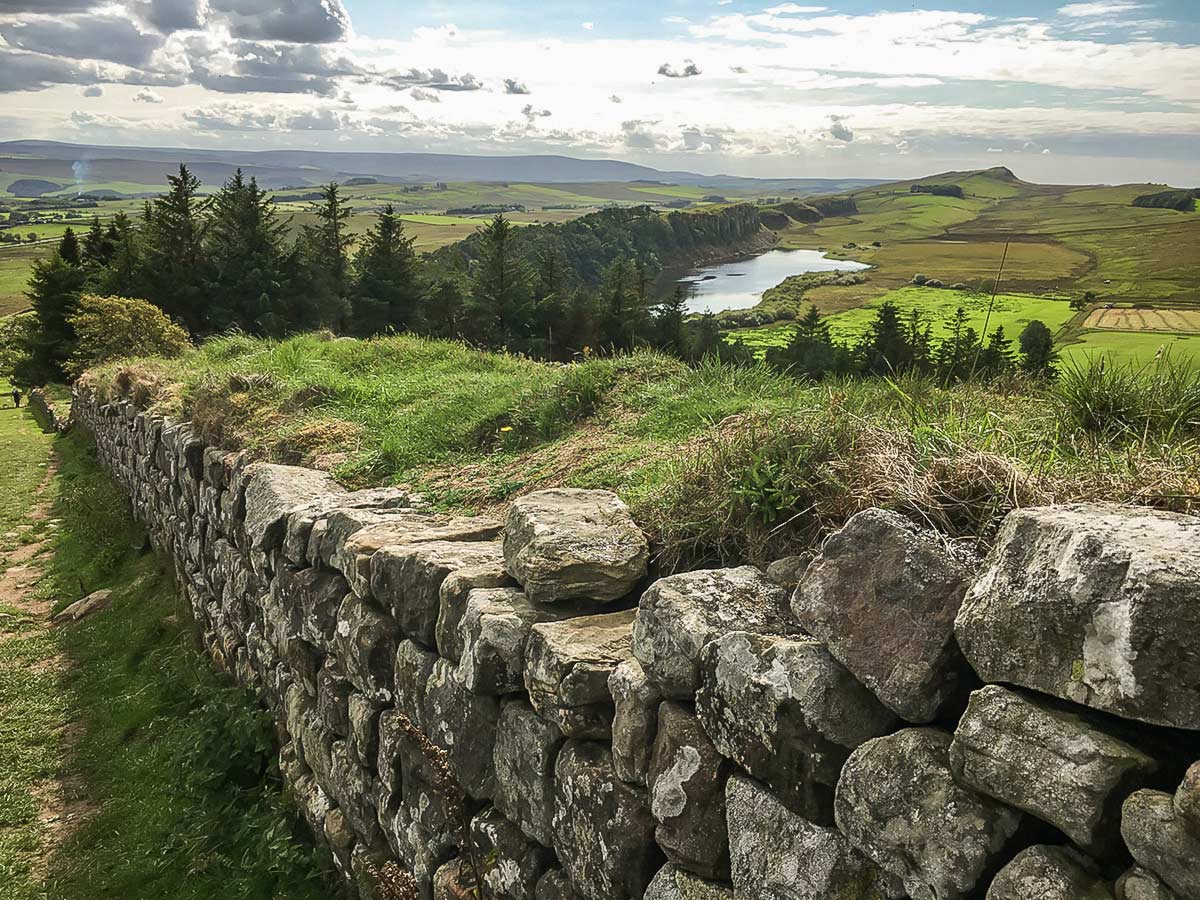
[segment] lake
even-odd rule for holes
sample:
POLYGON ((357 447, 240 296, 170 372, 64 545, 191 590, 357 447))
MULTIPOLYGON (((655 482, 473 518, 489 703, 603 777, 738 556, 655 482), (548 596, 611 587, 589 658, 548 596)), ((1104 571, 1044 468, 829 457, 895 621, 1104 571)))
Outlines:
POLYGON ((764 291, 777 285, 790 276, 808 272, 857 271, 869 268, 866 264, 848 260, 829 259, 822 251, 774 249, 749 259, 700 268, 678 281, 688 289, 687 311, 691 313, 714 312, 752 307, 760 301, 764 291))

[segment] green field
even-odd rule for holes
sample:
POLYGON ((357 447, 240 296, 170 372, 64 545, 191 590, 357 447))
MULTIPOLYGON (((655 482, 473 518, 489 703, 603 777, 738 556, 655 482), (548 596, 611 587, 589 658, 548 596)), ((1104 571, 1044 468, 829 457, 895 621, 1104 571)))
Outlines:
POLYGON ((1080 363, 1102 354, 1119 365, 1130 364, 1136 366, 1147 366, 1161 353, 1169 354, 1171 360, 1182 364, 1200 365, 1200 334, 1172 334, 1138 331, 1088 330, 1072 336, 1071 342, 1062 344, 1059 349, 1062 360, 1067 363, 1080 363))
POLYGON ((24 292, 33 262, 49 251, 50 247, 46 245, 26 245, 17 247, 0 246, 0 315, 7 315, 25 308, 28 304, 24 292))

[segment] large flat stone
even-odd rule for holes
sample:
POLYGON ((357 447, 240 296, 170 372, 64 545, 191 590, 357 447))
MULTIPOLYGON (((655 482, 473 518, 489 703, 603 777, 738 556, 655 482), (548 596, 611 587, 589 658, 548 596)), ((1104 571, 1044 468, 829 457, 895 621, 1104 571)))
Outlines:
POLYGON ((1100 503, 1031 508, 1013 511, 1006 518, 978 579, 968 592, 956 624, 957 638, 968 660, 985 681, 1016 684, 1133 719, 1181 728, 1200 729, 1200 646, 1193 637, 1200 629, 1200 517, 1100 503))
POLYGON ((836 788, 835 809, 837 826, 855 847, 889 873, 901 879, 912 900, 958 900, 971 892, 1017 829, 1021 814, 955 783, 949 764, 950 735, 932 728, 911 728, 866 742, 851 754, 836 788))
POLYGON ((690 700, 700 684, 699 662, 701 648, 710 641, 732 631, 781 634, 788 631, 785 592, 756 568, 746 566, 737 568, 694 571, 656 580, 642 595, 633 629, 633 652, 648 677, 665 697, 690 700))
POLYGON ((841 530, 830 536, 804 574, 790 605, 803 629, 826 643, 831 654, 896 713, 911 722, 930 722, 956 690, 962 663, 954 642, 954 621, 967 585, 968 568, 950 552, 944 540, 931 530, 919 528, 898 513, 872 508, 852 516, 841 530))
POLYGON ((1168 886, 1186 900, 1200 897, 1200 832, 1192 831, 1182 817, 1175 811, 1172 795, 1156 790, 1140 790, 1129 796, 1122 806, 1121 834, 1132 856, 1140 865, 1153 872, 1168 886))
POLYGON ((630 515, 626 506, 616 495, 606 491, 560 488, 535 492, 517 499, 509 509, 504 535, 504 554, 507 570, 525 589, 534 601, 546 603, 581 598, 603 603, 625 596, 646 573, 649 553, 647 540, 630 515))
POLYGON ((719 751, 776 792, 790 808, 826 825, 832 821, 832 793, 844 762, 851 750, 869 739, 889 732, 896 716, 829 654, 823 643, 814 640, 732 632, 707 643, 701 654, 701 685, 695 698, 698 717, 719 751))
POLYGON ((633 625, 634 610, 534 624, 527 640, 525 678, 531 702, 538 713, 556 724, 567 736, 601 738, 610 735, 613 711, 612 700, 608 690, 608 678, 617 665, 630 657, 630 637, 633 625))
POLYGON ((281 545, 286 531, 286 518, 289 511, 325 495, 346 493, 328 473, 305 468, 258 462, 248 466, 244 474, 245 492, 245 513, 244 528, 250 549, 268 551, 281 545))
POLYGON ((972 694, 967 711, 958 724, 950 751, 950 765, 960 783, 1057 826, 1080 847, 1104 856, 1119 844, 1120 803, 1132 790, 1146 785, 1159 766, 1153 759, 1129 744, 1098 729, 1070 710, 1058 708, 1036 698, 992 684, 972 694))
POLYGON ((461 568, 450 572, 443 581, 439 590, 439 609, 435 632, 436 643, 439 654, 454 663, 460 663, 463 650, 459 627, 470 594, 473 590, 517 587, 516 582, 503 569, 501 563, 461 568))

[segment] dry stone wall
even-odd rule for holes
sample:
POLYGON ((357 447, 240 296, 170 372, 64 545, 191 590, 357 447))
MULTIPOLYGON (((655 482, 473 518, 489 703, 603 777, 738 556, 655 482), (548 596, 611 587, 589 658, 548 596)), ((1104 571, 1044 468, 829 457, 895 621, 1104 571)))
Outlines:
POLYGON ((158 547, 172 558, 211 657, 258 693, 278 719, 282 770, 306 820, 363 897, 409 896, 383 887, 403 866, 424 898, 468 897, 477 876, 487 897, 515 900, 926 900, 1046 898, 1200 900, 1200 518, 1108 505, 1053 506, 1012 513, 987 559, 978 560, 895 514, 873 509, 856 516, 815 555, 774 564, 683 573, 647 583, 647 541, 617 498, 603 491, 553 490, 518 499, 505 522, 435 513, 401 489, 346 492, 322 472, 261 463, 205 445, 188 425, 78 393, 73 418, 94 433, 100 459, 124 485, 158 547))

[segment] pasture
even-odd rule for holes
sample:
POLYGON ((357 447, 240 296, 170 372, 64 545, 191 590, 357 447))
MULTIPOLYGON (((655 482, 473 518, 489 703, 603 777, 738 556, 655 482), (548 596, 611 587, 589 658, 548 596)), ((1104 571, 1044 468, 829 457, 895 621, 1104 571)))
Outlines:
POLYGON ((1200 309, 1174 308, 1114 307, 1093 309, 1082 323, 1085 329, 1111 329, 1125 331, 1179 332, 1200 334, 1200 309))

